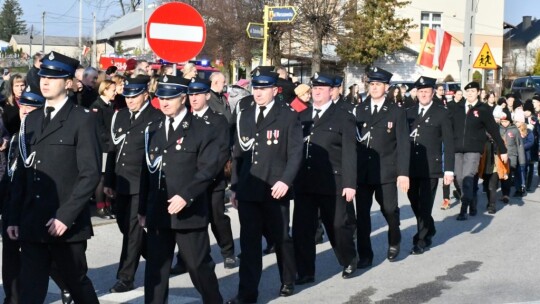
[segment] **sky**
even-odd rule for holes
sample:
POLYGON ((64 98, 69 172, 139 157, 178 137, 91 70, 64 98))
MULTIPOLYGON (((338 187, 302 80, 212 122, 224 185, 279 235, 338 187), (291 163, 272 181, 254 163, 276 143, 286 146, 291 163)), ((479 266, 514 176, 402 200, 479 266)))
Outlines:
MULTIPOLYGON (((42 13, 46 11, 45 26, 45 31, 46 35, 62 36, 78 36, 79 28, 78 22, 79 18, 79 0, 18 0, 21 6, 24 14, 23 19, 26 21, 28 26, 33 25, 36 32, 42 33, 42 13)), ((82 30, 83 36, 92 36, 92 14, 95 13, 97 22, 97 32, 108 21, 122 15, 117 0, 82 0, 83 4, 83 23, 82 30)), ((511 24, 516 25, 522 21, 522 16, 527 15, 531 15, 531 12, 537 12, 538 15, 533 17, 540 18, 540 0, 479 0, 482 1, 505 1, 505 21, 511 24)), ((153 0, 146 0, 147 5, 155 1, 153 0)))

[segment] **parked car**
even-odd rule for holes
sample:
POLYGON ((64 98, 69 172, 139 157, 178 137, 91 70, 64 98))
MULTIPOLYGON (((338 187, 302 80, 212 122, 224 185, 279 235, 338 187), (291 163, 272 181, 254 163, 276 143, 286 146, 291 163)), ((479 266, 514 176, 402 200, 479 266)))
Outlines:
POLYGON ((459 82, 447 82, 443 83, 444 87, 446 100, 449 101, 453 99, 453 95, 454 95, 456 91, 461 89, 461 86, 459 82))
POLYGON ((512 84, 511 89, 512 93, 516 95, 516 97, 524 101, 528 99, 532 98, 532 96, 536 94, 540 94, 540 76, 527 76, 525 77, 520 77, 515 79, 512 84))

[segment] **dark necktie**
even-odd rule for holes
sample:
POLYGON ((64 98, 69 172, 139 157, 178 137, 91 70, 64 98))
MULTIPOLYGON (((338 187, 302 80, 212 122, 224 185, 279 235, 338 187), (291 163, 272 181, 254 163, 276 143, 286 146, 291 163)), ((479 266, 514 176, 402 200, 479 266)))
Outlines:
POLYGON ((173 122, 174 124, 174 118, 169 118, 169 126, 167 134, 167 140, 170 140, 171 139, 173 135, 174 129, 173 122))
POLYGON ((256 122, 257 129, 261 124, 264 119, 264 112, 266 108, 266 106, 260 106, 259 108, 259 112, 256 122))
POLYGON ((378 105, 374 105, 374 109, 373 114, 377 114, 378 112, 378 105))
POLYGON ((320 117, 320 115, 319 115, 322 110, 320 109, 314 109, 314 110, 316 113, 313 119, 313 123, 315 124, 319 121, 320 117))
POLYGON ((468 108, 467 115, 472 108, 472 105, 468 105, 468 108))
POLYGON ((43 121, 42 127, 42 131, 45 130, 45 129, 50 122, 51 120, 51 114, 55 109, 55 108, 51 106, 47 106, 46 108, 46 112, 45 117, 43 121))
POLYGON ((133 124, 136 118, 136 114, 140 111, 132 111, 131 113, 130 120, 130 124, 133 124))
POLYGON ((419 116, 421 119, 423 117, 425 108, 421 108, 421 110, 419 116))

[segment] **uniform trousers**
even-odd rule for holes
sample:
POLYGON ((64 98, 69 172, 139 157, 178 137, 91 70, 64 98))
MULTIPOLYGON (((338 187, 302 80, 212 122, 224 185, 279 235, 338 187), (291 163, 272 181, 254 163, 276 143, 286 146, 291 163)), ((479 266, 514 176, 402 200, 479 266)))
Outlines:
POLYGON ((238 207, 238 211, 241 228, 240 229, 240 242, 242 257, 241 255, 239 270, 239 284, 238 297, 242 299, 256 300, 258 296, 258 287, 262 272, 262 235, 264 228, 268 233, 268 237, 275 245, 275 250, 277 258, 277 263, 280 276, 281 284, 294 284, 296 276, 296 270, 293 241, 288 232, 290 202, 287 200, 276 200, 270 199, 265 201, 239 201, 238 207))
POLYGON ((130 195, 122 194, 117 194, 115 202, 115 212, 119 229, 123 235, 122 248, 117 274, 117 279, 127 282, 133 282, 139 263, 140 257, 146 255, 146 233, 142 227, 140 226, 137 218, 139 202, 139 194, 130 195))
POLYGON ((211 229, 217 241, 217 243, 221 249, 221 253, 224 258, 234 258, 234 243, 231 226, 230 219, 225 213, 225 205, 224 200, 225 194, 225 190, 210 191, 211 202, 209 208, 209 220, 211 229))
POLYGON ((371 210, 373 199, 373 194, 375 194, 375 198, 379 205, 382 213, 388 224, 388 241, 390 246, 398 246, 401 240, 400 223, 400 211, 398 206, 397 193, 397 187, 395 182, 371 185, 365 184, 359 184, 356 195, 356 207, 357 217, 356 221, 357 231, 357 248, 360 259, 373 259, 373 252, 370 239, 371 231, 371 210))
POLYGON ((334 250, 338 261, 341 266, 348 266, 356 256, 354 240, 355 222, 354 206, 352 202, 347 202, 343 196, 334 195, 310 194, 300 193, 295 195, 295 205, 293 217, 293 236, 296 260, 299 277, 311 276, 315 275, 316 246, 315 239, 318 222, 319 209, 321 219, 327 232, 328 238, 334 250))
POLYGON ((438 178, 410 178, 410 187, 407 194, 417 221, 417 232, 413 238, 413 244, 423 248, 431 245, 431 238, 436 232, 433 218, 431 216, 438 184, 438 178))
POLYGON ((466 153, 455 153, 455 175, 461 188, 462 193, 461 200, 462 204, 461 209, 461 213, 466 213, 469 206, 470 206, 471 210, 476 210, 476 202, 475 197, 477 185, 475 187, 475 176, 477 173, 481 154, 476 152, 470 152, 466 153))
POLYGON ((52 264, 56 264, 58 273, 66 285, 75 303, 99 303, 94 287, 90 279, 86 275, 88 270, 85 252, 87 247, 87 241, 74 242, 52 243, 38 243, 21 241, 21 248, 20 294, 19 295, 20 303, 29 304, 40 304, 44 303, 47 293, 50 273, 52 264))
POLYGON ((187 229, 183 230, 171 229, 148 229, 148 245, 151 250, 148 250, 145 271, 145 303, 159 304, 168 303, 169 283, 169 276, 176 243, 180 244, 179 249, 182 260, 186 266, 193 284, 202 297, 204 303, 214 304, 215 303, 223 303, 223 299, 220 293, 217 278, 214 271, 215 265, 210 255, 210 245, 207 227, 197 229, 187 229))

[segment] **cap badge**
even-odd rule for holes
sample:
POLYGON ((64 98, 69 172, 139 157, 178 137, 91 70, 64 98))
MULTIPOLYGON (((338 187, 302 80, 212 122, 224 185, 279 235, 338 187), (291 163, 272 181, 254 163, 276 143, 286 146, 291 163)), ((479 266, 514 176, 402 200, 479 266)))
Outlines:
POLYGON ((195 78, 192 78, 191 81, 191 83, 194 83, 196 81, 195 78))
POLYGON ((168 80, 167 76, 165 75, 163 79, 163 82, 167 82, 168 80))
POLYGON ((30 92, 31 89, 30 86, 27 86, 25 91, 28 92, 30 92))
POLYGON ((129 83, 127 79, 125 82, 125 85, 129 85, 129 83))
POLYGON ((423 84, 424 84, 424 80, 422 76, 420 79, 420 83, 423 84))
POLYGON ((317 72, 314 74, 314 79, 320 78, 319 77, 319 76, 317 72))
POLYGON ((260 70, 257 70, 256 74, 254 75, 259 76, 260 76, 260 70))
POLYGON ((51 52, 48 58, 50 61, 53 61, 55 58, 53 53, 51 52))
POLYGON ((377 67, 374 67, 373 70, 373 72, 377 72, 378 71, 377 67))

